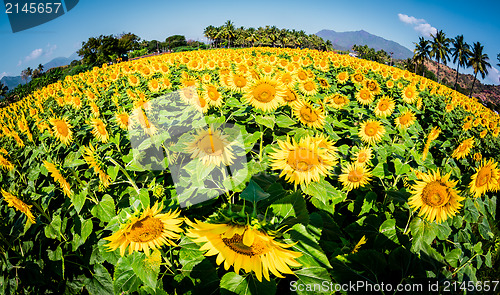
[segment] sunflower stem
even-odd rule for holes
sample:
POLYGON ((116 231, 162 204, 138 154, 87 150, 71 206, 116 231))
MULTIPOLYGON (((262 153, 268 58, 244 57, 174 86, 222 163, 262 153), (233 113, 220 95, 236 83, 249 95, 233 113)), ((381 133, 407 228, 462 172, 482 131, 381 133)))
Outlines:
POLYGON ((40 212, 51 224, 52 220, 49 215, 47 215, 45 211, 41 208, 39 204, 36 201, 32 203, 35 205, 35 206, 40 212))
POLYGON ((263 139, 264 131, 262 125, 259 125, 261 135, 260 138, 259 156, 259 162, 262 162, 263 146, 263 139))
POLYGON ((126 170, 117 162, 112 158, 108 156, 105 159, 109 160, 111 162, 116 166, 119 167, 120 171, 126 176, 129 181, 130 185, 131 184, 138 194, 140 194, 140 190, 139 189, 126 170))

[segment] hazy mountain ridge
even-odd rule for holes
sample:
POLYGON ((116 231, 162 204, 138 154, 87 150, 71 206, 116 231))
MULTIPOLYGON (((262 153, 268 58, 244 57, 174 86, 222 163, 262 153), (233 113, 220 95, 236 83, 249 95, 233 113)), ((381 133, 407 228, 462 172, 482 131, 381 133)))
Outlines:
MULTIPOLYGON (((57 57, 48 62, 43 65, 44 67, 44 72, 52 68, 64 66, 68 65, 74 60, 79 60, 81 59, 77 54, 75 51, 73 54, 66 58, 67 57, 57 57)), ((31 81, 29 77, 27 81, 24 81, 20 75, 18 76, 5 76, 0 79, 0 81, 2 84, 7 86, 9 90, 11 90, 18 86, 19 84, 24 83, 31 81)))
POLYGON ((382 49, 388 53, 393 51, 393 57, 396 59, 403 59, 410 58, 414 55, 412 51, 396 42, 371 34, 363 30, 359 31, 337 32, 333 30, 328 30, 324 29, 315 34, 326 40, 330 40, 332 43, 335 49, 350 51, 353 45, 366 45, 377 50, 381 50, 382 49))

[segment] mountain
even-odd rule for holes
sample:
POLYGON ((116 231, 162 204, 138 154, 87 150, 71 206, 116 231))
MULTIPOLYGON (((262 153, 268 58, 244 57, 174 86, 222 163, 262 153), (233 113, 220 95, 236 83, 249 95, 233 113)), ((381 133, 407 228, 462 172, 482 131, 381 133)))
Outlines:
POLYGON ((73 60, 80 60, 80 58, 77 54, 76 52, 67 58, 65 57, 58 57, 53 59, 45 64, 44 65, 44 69, 45 71, 51 68, 52 68, 69 65, 73 60))
POLYGON ((338 32, 324 29, 315 34, 326 40, 330 40, 332 43, 335 49, 350 51, 353 45, 366 45, 377 50, 382 49, 388 53, 393 51, 393 57, 396 59, 404 59, 413 57, 413 52, 407 48, 393 41, 384 39, 384 38, 371 34, 363 30, 359 31, 338 32))
MULTIPOLYGON (((65 57, 59 57, 55 58, 48 62, 43 65, 44 67, 44 71, 46 71, 52 68, 64 66, 68 65, 74 60, 78 60, 82 59, 76 54, 78 53, 75 52, 67 58, 65 57)), ((7 86, 10 91, 20 84, 25 82, 26 81, 22 80, 21 76, 5 76, 0 79, 0 81, 2 84, 7 86)), ((30 80, 29 78, 28 81, 30 80)))
POLYGON ((22 80, 21 76, 5 76, 1 78, 0 81, 2 84, 7 86, 9 90, 11 90, 15 88, 18 85, 25 82, 26 81, 22 80))

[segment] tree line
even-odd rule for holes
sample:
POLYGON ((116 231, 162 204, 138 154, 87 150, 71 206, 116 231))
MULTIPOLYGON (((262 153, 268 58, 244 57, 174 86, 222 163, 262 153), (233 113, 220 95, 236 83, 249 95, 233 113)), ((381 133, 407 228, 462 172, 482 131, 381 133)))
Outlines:
POLYGON ((251 27, 247 28, 243 27, 236 27, 232 21, 228 20, 221 26, 208 25, 204 30, 204 35, 208 40, 210 47, 215 48, 228 47, 226 48, 237 47, 250 47, 263 46, 289 48, 307 48, 321 50, 334 50, 330 40, 325 41, 319 36, 312 34, 308 35, 302 30, 291 30, 284 28, 279 28, 275 26, 268 26, 255 28, 251 27))
MULTIPOLYGON (((479 42, 474 42, 472 46, 465 42, 463 35, 459 35, 454 38, 448 38, 442 30, 438 30, 435 34, 431 34, 431 40, 420 37, 418 43, 414 43, 415 45, 414 55, 412 59, 415 64, 415 74, 417 71, 417 65, 419 64, 424 68, 425 61, 433 59, 437 62, 437 78, 439 83, 441 82, 440 71, 440 63, 446 65, 448 61, 452 61, 457 64, 456 75, 454 89, 457 89, 459 71, 460 67, 467 68, 472 67, 474 72, 474 78, 469 95, 471 98, 478 74, 484 79, 488 73, 491 66, 488 55, 484 51, 484 46, 479 42)), ((499 62, 498 66, 500 66, 500 53, 496 56, 499 62)))

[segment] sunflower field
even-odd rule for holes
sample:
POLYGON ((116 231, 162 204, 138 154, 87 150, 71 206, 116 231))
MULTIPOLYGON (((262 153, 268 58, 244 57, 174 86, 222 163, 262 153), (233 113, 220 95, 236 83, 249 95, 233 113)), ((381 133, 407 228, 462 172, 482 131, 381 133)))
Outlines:
POLYGON ((0 261, 0 294, 221 294, 354 293, 337 287, 358 282, 368 285, 422 284, 425 292, 430 281, 439 283, 439 289, 465 293, 464 285, 477 291, 492 291, 499 274, 500 246, 497 197, 500 186, 500 117, 477 101, 410 72, 345 55, 311 50, 266 48, 222 49, 168 54, 94 68, 45 87, 0 110, 0 261))

